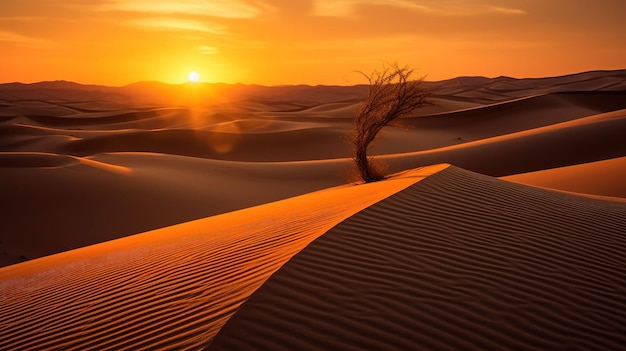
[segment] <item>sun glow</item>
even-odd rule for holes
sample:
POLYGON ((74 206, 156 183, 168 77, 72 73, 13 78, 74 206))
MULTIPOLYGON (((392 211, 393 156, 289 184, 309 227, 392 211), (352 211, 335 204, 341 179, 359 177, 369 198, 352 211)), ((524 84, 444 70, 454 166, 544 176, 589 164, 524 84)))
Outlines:
POLYGON ((198 73, 194 71, 188 74, 188 81, 191 82, 198 82, 200 81, 200 77, 198 73))

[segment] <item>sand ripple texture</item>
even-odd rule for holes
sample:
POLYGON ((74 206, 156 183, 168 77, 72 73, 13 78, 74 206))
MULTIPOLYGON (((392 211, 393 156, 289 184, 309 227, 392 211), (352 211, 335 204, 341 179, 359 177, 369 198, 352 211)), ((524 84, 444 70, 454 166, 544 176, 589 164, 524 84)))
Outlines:
POLYGON ((626 260, 626 203, 592 199, 515 184, 450 167, 348 218, 296 255, 252 295, 216 336, 209 350, 623 350, 626 346, 626 260))
POLYGON ((204 348, 234 311, 276 270, 310 242, 333 226, 362 209, 449 165, 438 165, 407 172, 393 180, 357 186, 347 186, 331 189, 205 219, 186 223, 62 253, 0 269, 0 350, 196 350, 204 348))

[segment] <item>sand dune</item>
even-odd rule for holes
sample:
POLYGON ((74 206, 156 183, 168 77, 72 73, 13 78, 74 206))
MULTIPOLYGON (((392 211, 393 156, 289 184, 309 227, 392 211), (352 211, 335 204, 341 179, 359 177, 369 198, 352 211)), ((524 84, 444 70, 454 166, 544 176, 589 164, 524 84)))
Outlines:
POLYGON ((624 342, 624 296, 621 286, 626 202, 609 201, 550 191, 495 179, 444 164, 403 173, 389 180, 372 184, 343 186, 149 232, 0 268, 0 349, 32 349, 105 350, 202 349, 210 344, 210 349, 558 349, 618 349, 624 342))
POLYGON ((626 342, 626 299, 621 282, 624 276, 623 254, 625 247, 626 203, 597 200, 522 186, 450 167, 348 218, 297 254, 250 297, 220 331, 208 350, 270 349, 275 350, 415 350, 495 350, 578 349, 621 350, 626 342))
POLYGON ((502 176, 577 164, 619 157, 626 155, 626 139, 622 137, 626 127, 626 110, 619 110, 542 127, 430 150, 391 155, 381 157, 400 170, 412 164, 425 164, 441 162, 448 162, 485 174, 496 176, 502 176))
POLYGON ((578 193, 611 197, 626 199, 626 186, 624 180, 624 176, 626 173, 626 157, 620 157, 618 158, 576 165, 514 175, 502 178, 505 180, 548 188, 578 193))
MULTIPOLYGON (((344 118, 315 117, 304 110, 294 113, 272 113, 272 117, 236 117, 186 109, 164 110, 160 109, 105 117, 25 117, 32 122, 24 121, 0 125, 0 135, 6 136, 0 143, 5 150, 55 153, 86 156, 110 152, 153 152, 215 159, 245 161, 295 161, 350 157, 348 137, 352 127, 350 118, 352 113, 342 112, 344 118)), ((401 124, 412 128, 389 128, 375 147, 374 153, 387 154, 434 150, 448 146, 463 145, 476 141, 592 116, 608 110, 626 108, 624 93, 605 92, 601 94, 578 94, 573 98, 567 94, 547 95, 477 108, 403 120, 401 124), (594 104, 576 102, 588 98, 595 99, 594 104), (594 105, 599 103, 606 99, 604 109, 594 105)), ((503 175, 465 163, 464 167, 493 175, 503 175)))
MULTIPOLYGON (((351 146, 349 142, 354 112, 368 87, 351 87, 187 85, 175 86, 158 83, 140 83, 121 88, 88 86, 67 82, 49 82, 34 84, 0 84, 0 189, 6 204, 0 234, 0 265, 5 265, 124 236, 286 198, 345 183, 351 179, 351 146)), ((589 72, 570 76, 534 79, 462 77, 447 81, 424 83, 436 89, 435 106, 418 111, 415 116, 403 119, 400 126, 386 128, 371 153, 381 155, 392 173, 428 164, 449 163, 491 176, 505 176, 618 158, 626 156, 625 125, 626 97, 625 70, 589 72)), ((614 188, 624 184, 616 178, 614 188)))
POLYGON ((96 350, 118 350, 195 349, 202 348, 247 297, 293 255, 337 223, 364 208, 448 166, 440 165, 404 173, 392 180, 359 186, 344 186, 150 232, 34 260, 0 269, 0 349, 15 350, 35 349, 96 350))
POLYGON ((459 77, 445 81, 432 83, 431 86, 437 88, 439 94, 444 94, 477 99, 484 101, 503 101, 538 94, 572 91, 595 91, 599 90, 612 91, 619 91, 625 89, 626 70, 619 70, 615 71, 594 71, 564 76, 529 79, 517 79, 509 77, 486 78, 482 77, 459 77))
POLYGON ((350 141, 354 112, 367 91, 367 86, 294 86, 266 87, 253 85, 136 83, 125 87, 90 86, 66 82, 0 84, 0 267, 0 326, 0 350, 67 349, 71 350, 332 349, 621 349, 626 343, 626 301, 623 287, 626 216, 626 69, 535 79, 464 77, 423 84, 434 89, 436 106, 425 108, 385 129, 371 151, 397 175, 379 183, 355 186, 350 141))
POLYGON ((322 161, 318 162, 258 163, 223 161, 150 153, 129 153, 101 154, 87 158, 38 153, 0 153, 1 192, 4 204, 1 237, 0 263, 6 265, 166 226, 278 200, 345 183, 349 167, 348 162, 322 161), (101 168, 86 160, 98 161, 101 168))

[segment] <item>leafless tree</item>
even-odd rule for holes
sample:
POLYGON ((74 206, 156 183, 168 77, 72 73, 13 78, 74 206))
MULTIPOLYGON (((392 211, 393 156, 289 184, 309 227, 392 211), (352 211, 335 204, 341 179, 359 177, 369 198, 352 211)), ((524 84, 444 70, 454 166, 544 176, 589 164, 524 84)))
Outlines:
POLYGON ((369 81, 369 92, 366 99, 357 112, 355 119, 355 130, 352 141, 354 145, 354 160, 360 176, 364 182, 372 182, 384 179, 380 164, 376 164, 372 157, 367 155, 368 149, 381 130, 398 118, 408 115, 416 109, 432 105, 430 99, 431 91, 422 87, 423 78, 411 80, 414 71, 407 66, 401 67, 397 63, 384 66, 383 71, 375 71, 370 75, 362 73, 369 81))

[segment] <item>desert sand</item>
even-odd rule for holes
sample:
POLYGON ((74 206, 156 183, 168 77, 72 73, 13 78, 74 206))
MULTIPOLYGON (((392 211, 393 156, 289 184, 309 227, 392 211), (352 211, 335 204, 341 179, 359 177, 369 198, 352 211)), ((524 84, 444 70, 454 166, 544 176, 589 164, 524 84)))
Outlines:
POLYGON ((440 350, 622 349, 626 341, 623 280, 626 218, 626 204, 595 200, 518 185, 453 167, 449 167, 355 214, 333 228, 296 255, 255 292, 219 332, 209 350, 271 349, 276 350, 406 350, 417 349, 440 350))
POLYGON ((626 297, 623 288, 626 223, 626 70, 589 72, 568 76, 534 79, 463 77, 424 85, 435 90, 435 106, 420 110, 384 131, 373 150, 395 175, 373 185, 355 182, 349 139, 353 116, 368 87, 298 86, 271 87, 232 85, 138 83, 119 88, 57 82, 0 84, 0 192, 3 196, 0 251, 0 349, 152 350, 171 349, 618 349, 626 343, 626 297))

